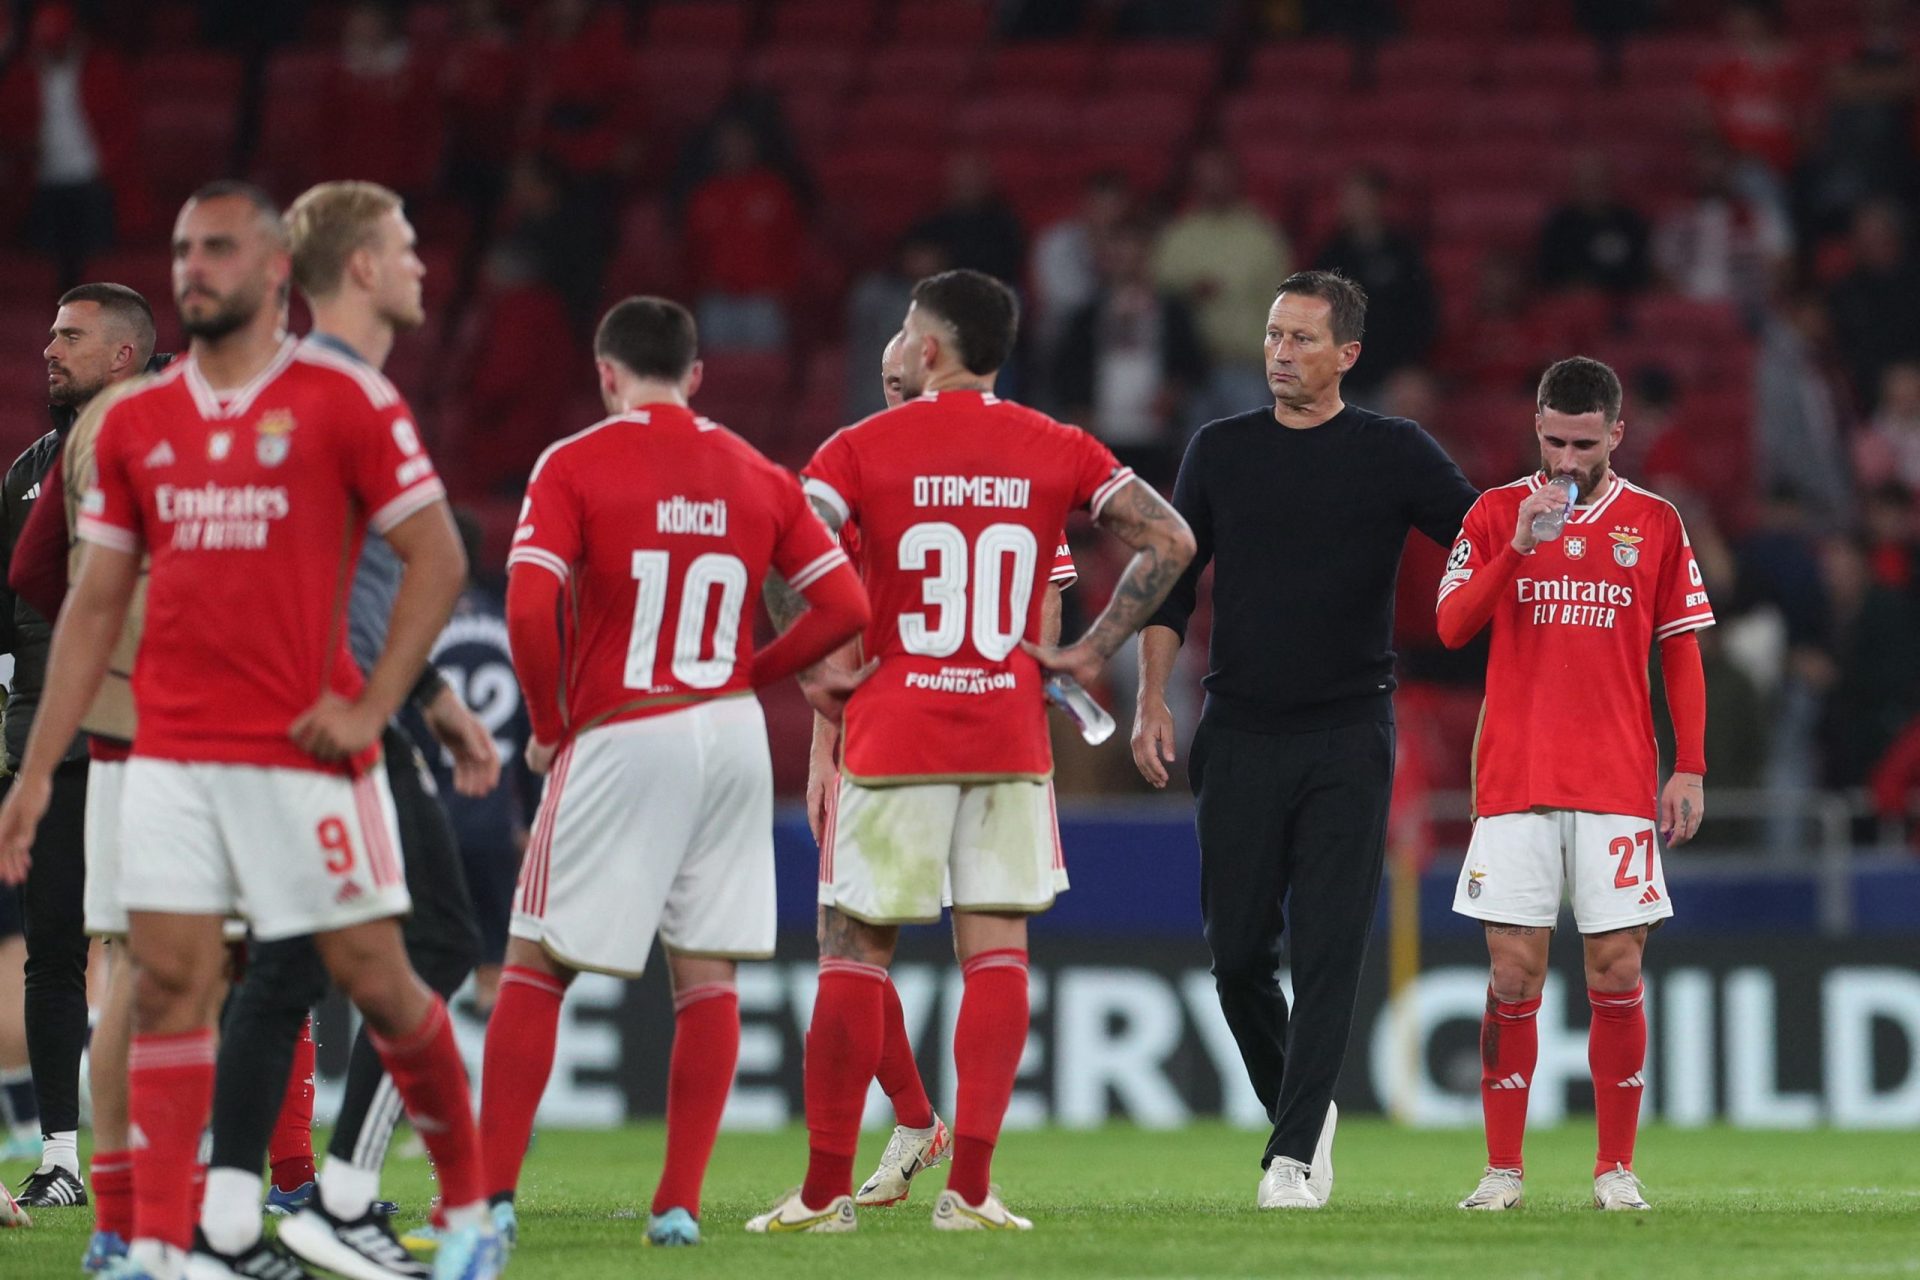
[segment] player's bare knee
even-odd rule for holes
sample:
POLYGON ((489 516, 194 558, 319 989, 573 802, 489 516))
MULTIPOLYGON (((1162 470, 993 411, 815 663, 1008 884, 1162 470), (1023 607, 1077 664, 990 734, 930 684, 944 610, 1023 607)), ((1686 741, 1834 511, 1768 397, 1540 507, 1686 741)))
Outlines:
POLYGON ((1590 936, 1584 939, 1586 980, 1590 989, 1605 992, 1630 992, 1641 984, 1645 932, 1643 928, 1590 936))

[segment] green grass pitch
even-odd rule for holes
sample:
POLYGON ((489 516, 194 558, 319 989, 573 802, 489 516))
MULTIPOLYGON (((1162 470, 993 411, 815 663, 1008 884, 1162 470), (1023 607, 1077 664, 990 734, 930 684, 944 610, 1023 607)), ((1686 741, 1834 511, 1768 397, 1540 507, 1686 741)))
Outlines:
MULTIPOLYGON (((1642 1134, 1638 1161, 1655 1213, 1602 1215, 1590 1207, 1592 1128, 1578 1125, 1529 1135, 1528 1203, 1504 1215, 1467 1215, 1452 1206, 1477 1180, 1482 1152, 1474 1132, 1413 1132, 1357 1117, 1340 1126, 1335 1203, 1320 1213, 1260 1213, 1253 1206, 1260 1138, 1213 1125, 1162 1133, 1125 1128, 1010 1133, 1003 1141, 995 1172, 1010 1206, 1036 1220, 1028 1236, 933 1233, 927 1217, 945 1171, 928 1174, 905 1205, 863 1212, 856 1235, 828 1237, 749 1238, 740 1223, 801 1177, 806 1153, 803 1132, 722 1135, 709 1176, 700 1249, 643 1250, 644 1217, 664 1144, 657 1124, 604 1133, 543 1132, 530 1156, 520 1198, 522 1242, 508 1273, 523 1278, 764 1277, 964 1276, 1163 1277, 1461 1276, 1484 1280, 1531 1276, 1721 1275, 1747 1277, 1920 1275, 1920 1161, 1913 1133, 1686 1131, 1656 1128, 1642 1134)), ((73 1279, 90 1224, 86 1210, 44 1210, 29 1231, 0 1232, 0 1276, 7 1280, 73 1279)), ((415 1222, 432 1191, 425 1161, 395 1159, 388 1168, 387 1192, 403 1204, 401 1222, 415 1222)), ((855 1174, 864 1176, 885 1139, 868 1133, 855 1174)), ((10 1165, 3 1174, 15 1186, 27 1169, 10 1165)))

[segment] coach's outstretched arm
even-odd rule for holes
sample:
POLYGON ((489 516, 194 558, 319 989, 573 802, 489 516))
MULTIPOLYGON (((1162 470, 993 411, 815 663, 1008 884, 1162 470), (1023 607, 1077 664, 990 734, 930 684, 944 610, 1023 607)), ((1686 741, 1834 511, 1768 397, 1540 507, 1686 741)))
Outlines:
POLYGON ((0 883, 19 884, 25 879, 35 830, 48 805, 52 774, 79 729, 80 721, 96 695, 122 627, 138 576, 140 553, 89 542, 77 580, 67 596, 53 632, 46 682, 19 772, 0 812, 0 883))
POLYGON ((387 531, 384 535, 405 567, 391 613, 386 643, 359 698, 351 702, 327 692, 291 726, 294 742, 324 761, 346 759, 370 748, 415 685, 467 579, 466 556, 446 500, 440 498, 417 511, 387 531))
POLYGON ((1118 488, 1101 508, 1095 520, 1136 551, 1106 607, 1081 639, 1064 649, 1023 642, 1022 647, 1047 669, 1065 672, 1083 683, 1090 683, 1120 646, 1151 618, 1195 555, 1196 543, 1192 531, 1177 510, 1146 483, 1137 479, 1118 488))

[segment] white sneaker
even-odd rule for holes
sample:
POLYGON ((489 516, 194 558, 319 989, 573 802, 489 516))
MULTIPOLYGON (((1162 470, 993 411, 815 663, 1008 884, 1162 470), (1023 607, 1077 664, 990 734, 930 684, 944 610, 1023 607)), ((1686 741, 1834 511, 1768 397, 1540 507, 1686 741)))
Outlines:
POLYGON ((856 1229, 857 1223, 853 1198, 844 1195, 836 1197, 823 1209, 816 1210, 805 1205, 801 1198, 801 1188, 796 1188, 786 1194, 768 1211, 749 1220, 746 1225, 746 1231, 763 1234, 811 1232, 816 1233, 850 1232, 856 1229))
POLYGON ((1522 1174, 1520 1170, 1496 1168, 1488 1166, 1474 1193, 1459 1203, 1458 1207, 1463 1210, 1502 1211, 1520 1206, 1523 1198, 1522 1174))
POLYGON ((1594 1186, 1594 1204, 1597 1209, 1608 1211, 1647 1211, 1652 1207, 1643 1197, 1639 1181, 1634 1173, 1623 1165, 1617 1164, 1614 1168, 1597 1175, 1594 1186))
POLYGON ((1269 1165, 1259 1185, 1256 1205, 1261 1209, 1303 1209, 1316 1210, 1323 1207, 1323 1201, 1316 1196, 1310 1186, 1308 1168, 1297 1160, 1287 1157, 1276 1157, 1269 1165))
POLYGON ((937 1199, 932 1214, 932 1226, 939 1230, 1032 1230, 1032 1222, 1009 1211, 995 1192, 991 1192, 980 1205, 970 1205, 953 1190, 944 1190, 937 1199))
POLYGON ((936 1115, 931 1126, 919 1129, 896 1126, 875 1172, 855 1193, 854 1201, 860 1207, 876 1207, 896 1204, 908 1198, 910 1181, 917 1175, 946 1161, 950 1155, 952 1142, 948 1128, 936 1115))
POLYGON ((1338 1113, 1336 1105, 1330 1101, 1326 1117, 1317 1140, 1307 1180, 1308 1189, 1323 1206, 1329 1202, 1334 1184, 1334 1169, 1332 1151, 1338 1113))

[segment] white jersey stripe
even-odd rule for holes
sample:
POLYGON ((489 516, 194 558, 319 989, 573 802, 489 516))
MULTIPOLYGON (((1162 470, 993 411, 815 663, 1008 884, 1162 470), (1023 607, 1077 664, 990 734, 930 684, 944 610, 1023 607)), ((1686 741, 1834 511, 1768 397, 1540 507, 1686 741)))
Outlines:
POLYGON ((824 504, 836 512, 843 524, 851 518, 850 504, 828 483, 813 477, 803 477, 802 488, 808 497, 824 504))
POLYGON ((570 566, 554 553, 538 547, 525 546, 512 551, 507 560, 508 568, 520 565, 531 565, 546 569, 554 574, 565 584, 571 577, 570 566))
POLYGON ((816 583, 836 568, 849 562, 843 551, 836 547, 801 569, 789 581, 789 585, 796 590, 802 590, 816 583))
POLYGON ((412 515, 444 497, 446 493, 444 486, 437 476, 430 475, 395 497, 373 514, 368 523, 375 532, 383 535, 412 515))

